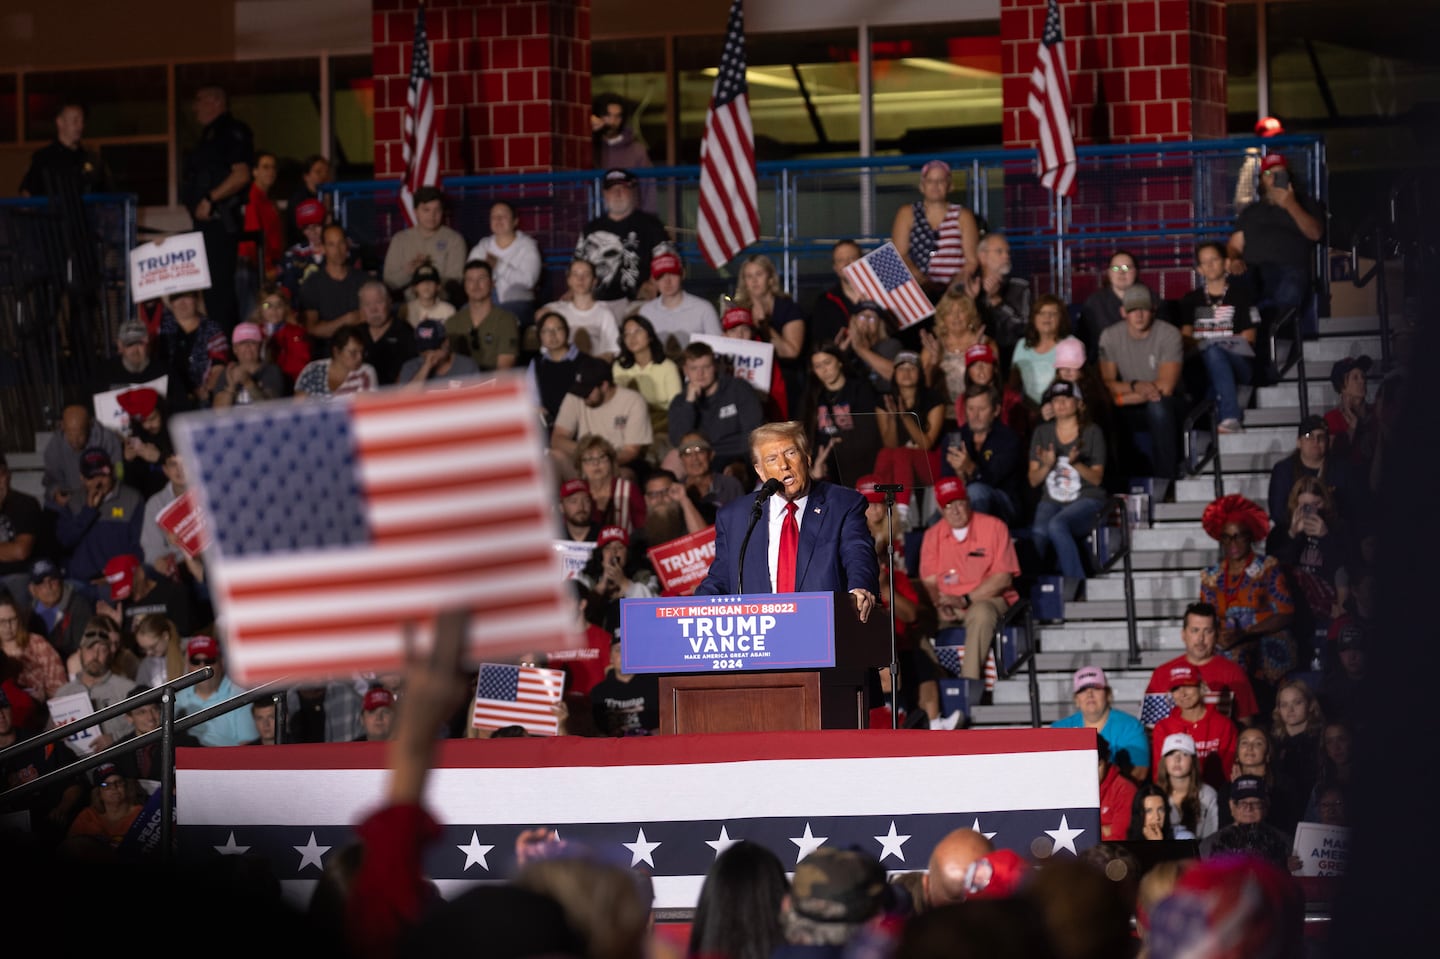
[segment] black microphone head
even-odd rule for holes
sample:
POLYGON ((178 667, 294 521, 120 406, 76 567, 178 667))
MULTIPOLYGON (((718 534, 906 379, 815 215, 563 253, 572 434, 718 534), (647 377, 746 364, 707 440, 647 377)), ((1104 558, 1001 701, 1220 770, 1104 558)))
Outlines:
POLYGON ((760 491, 762 498, 767 498, 781 491, 783 484, 779 479, 773 478, 769 478, 763 485, 760 491))

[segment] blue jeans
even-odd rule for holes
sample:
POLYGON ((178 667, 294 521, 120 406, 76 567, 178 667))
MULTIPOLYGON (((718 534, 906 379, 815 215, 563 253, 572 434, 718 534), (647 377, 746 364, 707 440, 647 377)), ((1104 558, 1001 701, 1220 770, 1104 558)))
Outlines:
MULTIPOLYGON (((1179 462, 1179 434, 1182 417, 1179 411, 1179 401, 1174 395, 1154 402, 1116 407, 1122 421, 1132 433, 1147 432, 1150 438, 1152 453, 1148 458, 1151 475, 1171 479, 1177 478, 1179 462)), ((1135 447, 1137 456, 1142 456, 1139 445, 1131 438, 1130 443, 1135 447)), ((1134 469, 1144 469, 1144 464, 1136 463, 1134 469)))
POLYGON ((1212 345, 1201 352, 1201 357, 1208 375, 1210 386, 1217 402, 1219 419, 1243 420, 1243 413, 1239 406, 1237 385, 1251 383, 1253 374, 1252 362, 1249 358, 1237 355, 1216 345, 1212 345))
POLYGON ((1086 579, 1086 570, 1077 540, 1087 535, 1104 505, 1104 499, 1082 498, 1068 504, 1061 504, 1047 498, 1038 505, 1031 530, 1031 537, 1042 558, 1047 555, 1046 544, 1053 548, 1061 572, 1064 576, 1078 580, 1086 579))
POLYGON ((1308 266, 1293 266, 1281 264, 1253 264, 1250 269, 1256 274, 1256 306, 1262 310, 1274 308, 1277 316, 1290 307, 1296 307, 1300 314, 1300 327, 1303 334, 1315 334, 1318 328, 1308 266))
POLYGON ((966 490, 972 509, 999 519, 1009 525, 1014 522, 1016 515, 1015 507, 1009 496, 1002 490, 981 482, 973 482, 966 485, 966 490))

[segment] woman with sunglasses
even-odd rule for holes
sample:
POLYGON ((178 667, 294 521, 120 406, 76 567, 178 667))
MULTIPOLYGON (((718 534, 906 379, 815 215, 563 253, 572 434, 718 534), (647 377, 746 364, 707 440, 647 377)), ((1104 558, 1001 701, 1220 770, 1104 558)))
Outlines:
POLYGON ((1223 655, 1240 665, 1251 679, 1263 712, 1274 705, 1276 687, 1297 666, 1296 645, 1290 631, 1295 609, 1291 594, 1278 560, 1273 556, 1262 559, 1255 554, 1252 544, 1266 537, 1270 520, 1259 506, 1237 493, 1213 501, 1202 514, 1202 527, 1220 546, 1220 562, 1206 569, 1201 576, 1200 600, 1216 607, 1221 628, 1218 646, 1223 655))
POLYGON ((90 804, 79 812, 71 823, 68 832, 69 837, 89 837, 113 849, 118 847, 143 809, 143 794, 135 780, 125 777, 114 763, 102 763, 95 771, 90 804))

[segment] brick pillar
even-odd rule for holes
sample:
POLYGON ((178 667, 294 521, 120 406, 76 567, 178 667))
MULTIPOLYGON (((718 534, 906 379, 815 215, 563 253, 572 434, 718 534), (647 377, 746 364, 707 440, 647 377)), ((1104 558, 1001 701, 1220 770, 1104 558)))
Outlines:
MULTIPOLYGON (((1224 137, 1226 130, 1226 88, 1225 0, 1061 0, 1060 5, 1069 63, 1077 143, 1136 143, 1224 137)), ((1002 0, 1003 130, 1006 147, 1033 147, 1039 132, 1026 104, 1029 80, 1046 13, 1046 0, 1002 0)))
MULTIPOLYGON (((1059 0, 1071 79, 1072 113, 1077 145, 1100 143, 1137 144, 1225 137, 1226 133, 1226 79, 1225 0, 1059 0)), ((1152 229, 1156 222, 1183 224, 1194 220, 1194 171, 1185 158, 1152 160, 1118 173, 1083 175, 1070 207, 1073 224, 1129 221, 1138 229, 1152 229)), ((1004 142, 1007 147, 1035 147, 1038 127, 1027 106, 1029 79, 1047 11, 1046 0, 1001 0, 1004 142)), ((1193 286, 1187 241, 1144 240, 1131 244, 1144 278, 1161 297, 1176 297, 1193 286)), ((1039 186, 1019 185, 1006 190, 1007 223, 1019 228, 1048 222, 1049 193, 1039 186)), ((1093 290, 1111 251, 1097 245, 1074 244, 1071 299, 1080 301, 1093 290)))
MULTIPOLYGON (((426 11, 426 25, 430 43, 441 176, 496 173, 518 173, 587 168, 592 164, 590 126, 590 0, 429 0, 426 11)), ((410 68, 416 0, 373 0, 373 66, 375 85, 375 166, 377 179, 402 176, 402 123, 410 68)))

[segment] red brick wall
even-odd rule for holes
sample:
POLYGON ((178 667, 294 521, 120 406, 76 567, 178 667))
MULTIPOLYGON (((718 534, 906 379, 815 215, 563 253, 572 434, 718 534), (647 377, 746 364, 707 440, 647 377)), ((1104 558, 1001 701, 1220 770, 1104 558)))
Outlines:
MULTIPOLYGON (((1071 72, 1072 101, 1077 143, 1137 143, 1223 137, 1226 132, 1225 47, 1225 0, 1060 0, 1062 26, 1071 72)), ((1027 107, 1028 84, 1047 9, 1046 0, 1001 0, 1004 141, 1007 147, 1034 147, 1038 131, 1027 107)))
MULTIPOLYGON (((590 0, 428 0, 425 22, 430 43, 441 176, 496 173, 517 173, 588 168, 592 163, 590 129, 590 0)), ((375 82, 375 165, 377 178, 399 177, 403 173, 402 132, 417 0, 373 0, 373 66, 375 82)))
MULTIPOLYGON (((1137 144, 1224 137, 1226 133, 1225 44, 1225 0, 1059 0, 1071 81, 1072 115, 1077 144, 1112 143, 1137 144)), ((1156 157, 1084 165, 1070 206, 1071 228, 1102 224, 1111 229, 1177 234, 1135 239, 1130 249, 1139 261, 1142 278, 1161 296, 1173 299, 1194 286, 1189 263, 1197 171, 1186 156, 1156 157)), ((1035 147, 1039 131, 1027 105, 1029 81, 1047 10, 1046 0, 1001 0, 1004 141, 1006 147, 1035 147)), ((1018 178, 1006 188, 1006 225, 1011 228, 1049 228, 1051 196, 1032 179, 1018 178)), ((1080 301, 1094 289, 1112 251, 1107 246, 1072 243, 1072 300, 1080 301)))

